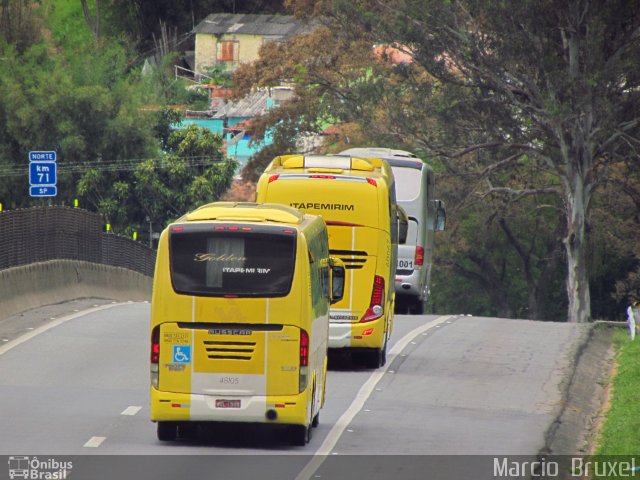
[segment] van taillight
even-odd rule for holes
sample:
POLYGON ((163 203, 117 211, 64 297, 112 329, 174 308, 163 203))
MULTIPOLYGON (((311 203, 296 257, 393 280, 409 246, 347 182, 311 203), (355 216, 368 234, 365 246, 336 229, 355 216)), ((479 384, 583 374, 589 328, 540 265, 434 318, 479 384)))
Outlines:
POLYGON ((367 178, 367 182, 372 185, 377 187, 377 183, 375 179, 371 178, 367 178))
POLYGON ((384 278, 376 275, 374 281, 371 297, 370 305, 360 321, 362 323, 371 321, 381 317, 384 311, 384 293, 385 285, 384 278))
POLYGON ((422 266, 424 261, 424 248, 421 246, 416 246, 415 259, 414 264, 418 266, 422 266))
POLYGON ((308 334, 305 330, 301 329, 300 332, 300 367, 304 367, 308 366, 309 358, 309 338, 308 334))
POLYGON ((278 174, 274 175, 271 175, 268 180, 268 183, 270 183, 277 180, 279 176, 278 174))

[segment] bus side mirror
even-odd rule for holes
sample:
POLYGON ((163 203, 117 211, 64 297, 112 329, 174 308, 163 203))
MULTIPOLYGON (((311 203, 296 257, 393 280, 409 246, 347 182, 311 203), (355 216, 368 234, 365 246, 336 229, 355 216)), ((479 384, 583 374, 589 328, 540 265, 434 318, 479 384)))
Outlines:
POLYGON ((446 212, 444 202, 440 200, 435 200, 436 208, 435 231, 444 231, 446 223, 446 212))
POLYGON ((330 271, 331 293, 330 303, 333 304, 338 302, 342 299, 344 294, 345 278, 345 270, 344 266, 340 260, 335 259, 331 258, 330 271))
POLYGON ((397 206, 398 234, 398 244, 405 244, 406 242, 408 230, 408 218, 405 211, 401 206, 397 206))

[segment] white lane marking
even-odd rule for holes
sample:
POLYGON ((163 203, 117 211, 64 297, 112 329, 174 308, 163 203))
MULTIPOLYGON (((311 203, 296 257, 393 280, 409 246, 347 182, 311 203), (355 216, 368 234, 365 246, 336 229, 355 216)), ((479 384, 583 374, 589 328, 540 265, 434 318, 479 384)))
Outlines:
POLYGON ((7 343, 0 348, 0 356, 7 352, 25 342, 39 335, 68 321, 99 311, 108 309, 122 304, 109 304, 107 305, 99 306, 63 317, 32 330, 25 334, 7 343))
POLYGON ((398 341, 393 346, 387 354, 388 360, 385 368, 372 373, 365 383, 361 387, 353 401, 349 407, 337 421, 319 448, 314 454, 313 458, 309 461, 294 480, 309 480, 319 468, 335 446, 340 437, 356 415, 363 407, 366 401, 374 390, 377 384, 382 378, 392 363, 395 357, 411 343, 415 344, 412 340, 419 335, 441 324, 454 317, 453 315, 446 315, 438 318, 411 331, 398 341))
POLYGON ((83 447, 90 448, 96 448, 100 446, 106 439, 106 437, 102 437, 94 436, 86 442, 83 446, 83 447))
POLYGON ((133 416, 137 414, 142 408, 141 406, 128 406, 122 413, 121 411, 121 415, 133 416))

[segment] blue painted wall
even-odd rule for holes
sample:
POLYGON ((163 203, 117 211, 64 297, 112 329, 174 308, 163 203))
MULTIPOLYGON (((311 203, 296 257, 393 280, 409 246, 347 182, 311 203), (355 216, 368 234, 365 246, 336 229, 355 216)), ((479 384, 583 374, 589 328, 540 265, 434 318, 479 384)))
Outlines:
MULTIPOLYGON (((259 144, 253 146, 249 146, 251 136, 245 135, 237 144, 229 146, 226 153, 230 157, 236 159, 240 165, 239 170, 243 167, 251 156, 265 146, 270 144, 272 140, 270 135, 266 136, 264 141, 259 144)), ((186 125, 195 124, 208 129, 214 133, 223 134, 223 120, 219 119, 185 119, 179 124, 178 128, 188 126, 186 125)), ((247 118, 228 118, 228 125, 231 127, 246 119, 247 118)))

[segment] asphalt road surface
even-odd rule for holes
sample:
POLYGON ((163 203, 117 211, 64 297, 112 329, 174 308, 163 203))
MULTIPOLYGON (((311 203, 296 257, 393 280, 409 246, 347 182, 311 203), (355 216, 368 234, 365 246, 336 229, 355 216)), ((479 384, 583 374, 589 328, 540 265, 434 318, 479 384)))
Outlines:
POLYGON ((564 385, 573 370, 574 354, 587 335, 582 325, 460 316, 396 316, 387 366, 377 370, 358 368, 341 356, 332 356, 327 385, 327 401, 310 444, 294 448, 272 429, 235 426, 201 429, 193 439, 159 443, 149 416, 149 386, 148 343, 149 303, 116 304, 87 302, 52 307, 29 312, 0 325, 0 454, 9 457, 7 470, 0 464, 0 478, 8 478, 11 467, 19 464, 18 456, 28 457, 41 472, 51 467, 66 478, 152 478, 176 478, 201 477, 204 470, 210 474, 207 478, 357 478, 463 478, 492 478, 489 465, 495 456, 536 455, 545 444, 545 434, 561 409, 564 385), (73 469, 59 470, 63 458, 73 462, 73 469), (477 463, 490 470, 478 475, 477 463), (451 459, 450 455, 464 455, 467 461, 451 459))

